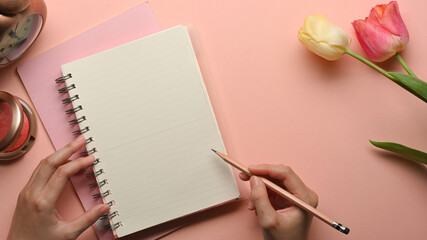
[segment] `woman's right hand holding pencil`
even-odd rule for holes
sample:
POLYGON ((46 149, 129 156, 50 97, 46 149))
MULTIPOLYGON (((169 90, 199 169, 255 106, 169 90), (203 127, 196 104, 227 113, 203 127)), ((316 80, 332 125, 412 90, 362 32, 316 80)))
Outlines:
POLYGON ((302 240, 307 238, 313 216, 267 188, 263 182, 258 176, 265 177, 283 188, 298 198, 312 206, 317 207, 318 201, 318 197, 316 193, 305 185, 290 167, 282 165, 277 165, 263 164, 249 167, 250 172, 255 175, 249 178, 245 173, 240 173, 239 177, 245 181, 250 180, 251 190, 250 199, 248 205, 248 210, 255 210, 258 218, 258 221, 263 231, 264 239, 273 240, 302 240))

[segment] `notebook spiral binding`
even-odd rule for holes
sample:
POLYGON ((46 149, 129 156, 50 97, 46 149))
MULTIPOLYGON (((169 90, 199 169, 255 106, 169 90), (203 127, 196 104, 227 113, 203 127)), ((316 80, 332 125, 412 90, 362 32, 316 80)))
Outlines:
MULTIPOLYGON (((98 170, 94 171, 85 175, 88 177, 95 177, 96 182, 89 184, 89 188, 99 188, 100 192, 91 196, 95 199, 102 198, 105 204, 111 207, 115 205, 115 201, 111 200, 107 201, 106 197, 112 194, 110 190, 102 190, 102 186, 103 187, 108 184, 108 179, 103 179, 101 175, 106 172, 102 168, 98 168, 98 170)), ((65 111, 66 115, 71 115, 83 110, 83 106, 72 103, 79 100, 79 94, 70 94, 69 96, 61 100, 64 105, 71 104, 75 105, 71 108, 65 111)), ((109 229, 114 230, 118 228, 123 225, 121 221, 113 222, 113 218, 120 215, 118 211, 115 211, 111 213, 105 214, 99 219, 104 220, 108 219, 110 223, 104 226, 104 229, 108 230, 109 229)), ((63 87, 58 90, 58 93, 61 94, 71 93, 71 91, 77 89, 77 86, 74 84, 69 84, 63 87)), ((81 126, 82 123, 87 120, 86 116, 81 116, 69 121, 69 124, 72 126, 78 124, 81 126)), ((55 82, 58 84, 64 84, 67 80, 72 79, 72 75, 70 73, 56 79, 55 82)), ((88 148, 87 146, 87 150, 80 153, 80 157, 88 156, 97 152, 97 147, 88 148)), ((80 135, 90 131, 89 125, 81 128, 79 130, 73 131, 73 135, 80 135)), ((87 137, 85 141, 86 146, 94 142, 94 137, 87 137)), ((101 159, 96 158, 91 166, 95 166, 101 163, 101 159)))

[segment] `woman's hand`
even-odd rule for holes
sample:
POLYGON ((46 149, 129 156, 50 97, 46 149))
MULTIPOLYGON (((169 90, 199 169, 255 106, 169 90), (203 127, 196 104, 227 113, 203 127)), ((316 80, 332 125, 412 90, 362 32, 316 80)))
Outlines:
MULTIPOLYGON (((253 176, 250 179, 245 173, 240 173, 239 177, 246 181, 250 180, 251 190, 250 200, 248 206, 249 210, 255 210, 257 215, 259 224, 263 230, 264 238, 270 240, 300 240, 307 239, 308 234, 312 219, 311 215, 275 193, 266 188, 265 185, 259 177, 253 176)), ((317 194, 306 186, 299 177, 295 174, 291 168, 281 165, 272 165, 264 164, 249 167, 250 172, 258 176, 262 176, 272 181, 297 197, 314 207, 318 205, 318 198, 317 194)))
POLYGON ((35 170, 30 179, 19 195, 17 204, 8 237, 9 240, 44 239, 75 239, 86 229, 93 224, 96 220, 109 211, 109 207, 103 204, 97 205, 76 219, 70 222, 64 221, 58 213, 56 207, 56 203, 70 176, 91 165, 94 161, 93 156, 90 156, 70 161, 67 159, 80 149, 86 143, 82 135, 75 140, 56 152, 42 160, 35 170))

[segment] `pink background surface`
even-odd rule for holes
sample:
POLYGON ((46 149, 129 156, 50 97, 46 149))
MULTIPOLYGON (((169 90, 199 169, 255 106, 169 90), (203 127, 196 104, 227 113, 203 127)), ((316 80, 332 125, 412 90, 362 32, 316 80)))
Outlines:
MULTIPOLYGON (((318 220, 314 219, 310 235, 310 239, 424 239, 427 234, 427 187, 427 171, 425 167, 375 149, 369 144, 368 139, 398 142, 427 151, 427 109, 425 104, 385 78, 348 56, 336 62, 328 62, 307 51, 297 40, 297 32, 307 14, 322 13, 333 22, 347 30, 353 41, 350 49, 362 53, 350 24, 353 20, 366 17, 371 7, 380 2, 364 0, 351 4, 347 1, 259 1, 151 0, 151 6, 163 30, 176 25, 195 24, 209 67, 208 91, 214 96, 212 101, 229 154, 247 164, 276 163, 290 165, 321 198, 318 209, 351 228, 351 234, 346 237, 318 220)), ((80 0, 68 1, 47 0, 48 21, 40 37, 24 58, 32 57, 138 4, 142 0, 103 1, 99 0, 87 1, 80 0)), ((254 214, 246 209, 247 201, 243 201, 203 213, 198 222, 177 231, 163 239, 261 239, 262 235, 254 214)), ((17 196, 40 160, 54 150, 43 127, 40 127, 33 149, 18 161, 0 165, 0 194, 1 198, 0 239, 5 239, 10 224, 17 196)), ((427 5, 426 1, 399 1, 401 13, 410 33, 410 42, 402 56, 420 78, 427 79, 427 32, 423 15, 427 5)), ((0 70, 0 88, 31 102, 16 72, 17 61, 7 68, 0 70)), ((68 184, 58 203, 59 212, 67 219, 73 219, 82 213, 83 209, 72 187, 68 184)), ((381 65, 392 71, 402 71, 395 59, 381 65)), ((79 239, 97 239, 93 229, 88 229, 79 239)))

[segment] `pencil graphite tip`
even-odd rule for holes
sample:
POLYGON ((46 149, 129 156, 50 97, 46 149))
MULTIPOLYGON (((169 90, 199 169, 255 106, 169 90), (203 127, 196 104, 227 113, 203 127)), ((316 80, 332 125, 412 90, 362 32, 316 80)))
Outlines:
POLYGON ((211 149, 215 154, 217 151, 213 149, 211 149))

